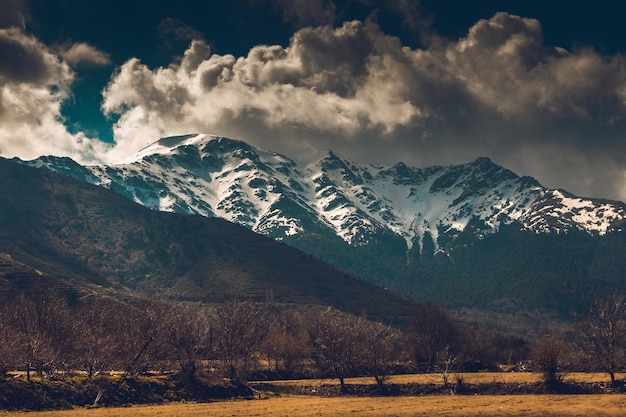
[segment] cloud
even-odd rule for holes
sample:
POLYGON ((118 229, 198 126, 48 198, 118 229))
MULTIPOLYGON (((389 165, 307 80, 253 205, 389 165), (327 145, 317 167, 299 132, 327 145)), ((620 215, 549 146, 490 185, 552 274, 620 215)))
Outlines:
POLYGON ((0 28, 6 28, 15 27, 24 29, 27 21, 28 14, 26 10, 26 0, 2 0, 2 13, 0 13, 0 28))
MULTIPOLYGON (((286 19, 322 22, 320 26, 301 28, 294 33, 287 45, 256 45, 244 56, 216 54, 194 29, 170 18, 160 23, 161 34, 185 45, 186 50, 167 65, 151 68, 134 57, 116 69, 103 93, 102 111, 118 118, 114 126, 115 142, 114 148, 82 133, 68 133, 61 105, 72 98, 73 66, 84 64, 106 65, 110 57, 85 42, 51 48, 23 30, 25 3, 14 1, 3 18, 0 30, 0 155, 33 158, 43 154, 67 155, 81 162, 102 160, 115 163, 160 137, 193 132, 207 132, 245 139, 253 144, 301 158, 328 148, 361 162, 390 163, 400 160, 420 166, 466 162, 478 156, 487 156, 522 175, 533 175, 547 186, 564 188, 581 195, 626 199, 626 150, 624 134, 626 110, 626 63, 622 55, 603 55, 591 48, 566 49, 545 44, 540 21, 502 13, 477 22, 458 41, 433 36, 423 49, 414 49, 382 31, 374 21, 349 21, 335 27, 329 23, 336 18, 333 2, 289 3, 286 19)), ((412 16, 422 13, 405 1, 395 0, 391 6, 412 16)))
POLYGON ((93 46, 83 42, 73 43, 74 44, 63 45, 60 49, 59 54, 68 64, 74 67, 82 64, 94 66, 105 66, 111 64, 110 56, 105 52, 99 50, 93 46))
POLYGON ((22 82, 31 83, 39 85, 52 83, 55 80, 63 80, 67 78, 67 69, 58 62, 58 58, 48 52, 46 48, 34 37, 26 35, 18 28, 0 29, 0 79, 0 83, 15 82, 22 82))
POLYGON ((389 7, 402 15, 404 24, 413 29, 421 31, 423 36, 427 36, 430 31, 432 22, 433 16, 425 11, 419 0, 389 0, 389 7))
POLYGON ((333 1, 321 0, 275 0, 274 5, 282 14, 283 19, 288 22, 294 22, 300 27, 311 25, 324 25, 333 23, 336 18, 336 5, 333 1))
POLYGON ((157 29, 160 35, 164 37, 173 37, 178 40, 190 41, 195 39, 200 40, 204 38, 201 32, 177 19, 167 17, 160 21, 157 29))
POLYGON ((571 53, 561 48, 543 45, 542 27, 538 20, 526 19, 498 12, 491 20, 481 20, 470 29, 468 36, 445 48, 446 68, 454 72, 454 77, 465 85, 468 90, 476 99, 505 116, 512 117, 532 112, 547 112, 552 115, 593 117, 601 113, 604 105, 610 106, 609 111, 616 110, 620 118, 623 114, 624 92, 625 82, 623 74, 624 61, 622 56, 604 58, 590 48, 571 53))
POLYGON ((103 112, 120 116, 114 128, 117 146, 108 158, 119 160, 160 136, 192 132, 211 132, 237 137, 293 156, 328 147, 363 161, 388 162, 400 159, 420 165, 466 162, 483 154, 524 174, 534 174, 551 186, 559 186, 585 195, 597 195, 598 189, 613 197, 626 198, 622 181, 626 159, 622 136, 626 106, 626 66, 622 55, 603 56, 590 48, 571 51, 544 43, 541 22, 504 13, 499 13, 470 27, 466 36, 456 40, 437 38, 424 49, 410 49, 397 38, 384 33, 374 22, 347 21, 337 28, 329 25, 299 29, 292 37, 288 46, 260 45, 251 49, 246 56, 217 55, 201 40, 194 40, 183 56, 166 67, 150 68, 135 58, 120 67, 104 91, 103 112), (620 178, 606 184, 606 178, 620 178))
POLYGON ((79 161, 91 161, 95 155, 104 153, 106 146, 98 141, 92 141, 83 134, 72 134, 67 131, 61 111, 62 103, 71 96, 70 88, 75 76, 69 66, 49 48, 34 37, 23 32, 19 27, 0 29, 0 154, 6 157, 18 156, 27 160, 45 154, 70 156, 79 161))
POLYGON ((387 133, 395 131, 396 127, 422 117, 422 111, 411 104, 404 94, 406 89, 392 73, 399 71, 394 63, 397 59, 384 50, 391 45, 402 55, 402 49, 397 39, 385 37, 374 23, 346 22, 339 29, 326 26, 302 29, 294 35, 288 47, 262 45, 252 48, 246 57, 213 54, 203 41, 194 41, 180 63, 152 70, 135 58, 124 64, 104 92, 103 111, 121 116, 114 130, 120 147, 141 146, 142 142, 163 134, 190 129, 216 131, 231 130, 223 121, 240 120, 277 130, 329 132, 350 138, 365 128, 387 133))

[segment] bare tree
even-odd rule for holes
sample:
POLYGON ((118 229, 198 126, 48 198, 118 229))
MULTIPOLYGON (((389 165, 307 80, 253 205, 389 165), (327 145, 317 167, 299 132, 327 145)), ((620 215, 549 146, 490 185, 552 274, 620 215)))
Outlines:
POLYGON ((253 355, 259 351, 266 332, 267 327, 263 311, 252 302, 235 300, 227 302, 215 309, 214 328, 214 340, 218 356, 224 364, 228 378, 232 381, 238 381, 245 378, 253 359, 253 355))
POLYGON ((41 329, 49 338, 54 356, 44 368, 38 370, 38 372, 44 371, 53 373, 59 368, 63 368, 67 369, 75 338, 76 333, 73 322, 70 309, 64 296, 49 290, 41 290, 33 293, 32 298, 39 308, 36 309, 41 329))
POLYGON ((363 320, 336 310, 329 309, 325 312, 317 314, 310 319, 308 329, 313 359, 317 368, 324 374, 339 379, 342 394, 348 392, 345 382, 345 378, 358 369, 362 365, 363 357, 363 320))
POLYGON ((38 293, 32 297, 27 297, 23 294, 10 303, 6 305, 3 316, 6 321, 6 330, 3 338, 12 357, 25 369, 28 381, 31 382, 31 371, 34 370, 41 375, 46 371, 54 371, 61 360, 66 347, 66 342, 70 336, 64 327, 67 323, 67 307, 61 298, 53 294, 38 293))
POLYGON ((282 310, 272 313, 268 318, 268 330, 262 345, 262 348, 268 362, 268 369, 280 375, 287 375, 292 376, 296 373, 301 370, 306 353, 307 347, 304 327, 301 316, 297 312, 290 310, 282 310))
POLYGON ((112 335, 110 349, 115 352, 111 366, 117 369, 126 369, 145 343, 138 331, 138 318, 141 316, 142 312, 132 305, 126 303, 114 301, 110 305, 105 317, 104 330, 110 335, 112 335))
POLYGON ((362 323, 363 331, 363 365, 366 372, 374 377, 380 393, 384 393, 386 389, 384 385, 388 378, 392 369, 394 362, 398 358, 399 352, 398 342, 400 338, 400 332, 389 325, 373 322, 365 321, 362 323))
MULTIPOLYGON (((138 361, 136 368, 140 371, 146 371, 150 369, 163 371, 168 364, 169 358, 171 352, 167 343, 166 333, 169 328, 170 303, 165 302, 152 299, 146 299, 141 302, 135 310, 135 316, 137 336, 137 341, 150 344, 138 361)), ((202 308, 198 320, 198 325, 203 325, 208 326, 207 319, 206 308, 202 308)), ((188 319, 192 320, 195 318, 191 317, 188 319)))
POLYGON ((188 381, 195 382, 195 378, 199 363, 202 358, 206 358, 212 347, 210 336, 210 325, 206 310, 197 304, 177 303, 170 306, 165 316, 165 327, 162 333, 165 345, 169 348, 180 368, 181 373, 185 376, 188 381))
POLYGON ((606 297, 599 297, 595 299, 586 317, 579 321, 579 325, 583 338, 582 346, 585 352, 589 354, 591 361, 609 374, 612 386, 616 384, 615 373, 622 369, 625 363, 626 323, 626 298, 624 294, 619 292, 614 292, 606 297))
POLYGON ((3 374, 10 369, 17 369, 21 364, 18 357, 16 357, 16 353, 18 350, 17 346, 19 343, 16 336, 16 329, 14 329, 11 311, 7 303, 0 308, 0 358, 3 374))
POLYGON ((112 366, 118 353, 116 347, 116 338, 111 321, 114 317, 110 314, 115 305, 103 299, 97 299, 77 307, 73 314, 76 332, 76 342, 73 349, 73 364, 76 368, 85 370, 90 378, 96 374, 112 366))
POLYGON ((445 369, 450 370, 453 364, 460 364, 463 351, 464 337, 463 329, 444 307, 434 303, 427 303, 419 306, 413 319, 408 325, 407 336, 412 347, 415 360, 418 369, 424 369, 430 372, 445 369))

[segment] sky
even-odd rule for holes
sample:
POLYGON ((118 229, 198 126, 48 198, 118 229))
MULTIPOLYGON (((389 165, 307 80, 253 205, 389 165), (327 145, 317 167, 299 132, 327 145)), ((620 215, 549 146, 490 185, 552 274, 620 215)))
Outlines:
POLYGON ((239 139, 303 162, 328 149, 357 163, 392 164, 401 161, 416 167, 467 163, 483 155, 520 175, 531 175, 547 187, 561 188, 580 196, 626 200, 626 26, 622 21, 626 7, 612 0, 579 1, 463 0, 232 0, 226 1, 172 0, 0 0, 0 156, 30 159, 49 154, 70 157, 82 163, 116 163, 161 137, 192 133, 208 133, 239 139))

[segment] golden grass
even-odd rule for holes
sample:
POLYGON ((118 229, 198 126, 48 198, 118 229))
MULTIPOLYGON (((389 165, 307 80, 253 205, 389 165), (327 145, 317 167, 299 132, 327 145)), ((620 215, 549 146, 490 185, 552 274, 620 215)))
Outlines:
POLYGON ((3 413, 4 416, 21 417, 130 417, 166 416, 189 417, 275 416, 306 417, 356 416, 365 417, 394 416, 402 417, 425 416, 435 417, 496 416, 508 417, 519 416, 557 416, 561 417, 578 416, 614 417, 626 415, 626 394, 602 394, 600 395, 542 395, 428 396, 406 397, 335 397, 331 398, 295 396, 291 397, 278 397, 262 400, 244 400, 199 404, 177 404, 120 408, 80 409, 61 411, 22 413, 3 413))
MULTIPOLYGON (((515 373, 511 372, 479 372, 477 373, 463 373, 459 374, 463 379, 464 383, 470 384, 493 383, 514 383, 523 384, 541 382, 541 374, 538 373, 526 372, 515 373)), ((443 381, 441 374, 409 374, 405 375, 396 375, 389 378, 388 383, 393 384, 408 384, 412 383, 421 384, 430 384, 441 385, 443 381)), ((603 382, 611 382, 607 373, 570 373, 565 376, 565 382, 582 382, 586 383, 603 382)), ((307 386, 338 385, 338 379, 317 379, 315 380, 294 380, 272 381, 270 384, 280 386, 307 386)), ((359 378, 346 378, 346 384, 374 384, 373 377, 361 377, 359 378)), ((626 377, 626 374, 615 374, 618 379, 626 377)), ((455 375, 449 375, 449 381, 455 382, 455 375)), ((254 387, 254 381, 250 384, 254 387)))
MULTIPOLYGON (((614 417, 626 415, 626 394, 550 395, 439 395, 384 397, 358 397, 354 396, 336 397, 294 396, 273 397, 265 399, 228 401, 209 403, 176 404, 92 409, 79 408, 72 410, 37 412, 3 412, 1 416, 22 417, 140 417, 165 416, 190 417, 210 416, 217 417, 248 416, 278 416, 301 417, 361 416, 365 417, 392 416, 404 417, 421 416, 443 417, 480 416, 486 417, 493 416, 511 417, 516 416, 560 416, 564 417, 583 416, 614 417)), ((533 373, 462 373, 465 383, 532 383, 540 380, 540 375, 533 373)), ((442 384, 441 375, 426 375, 404 375, 391 377, 390 383, 442 384)), ((566 376, 566 381, 589 382, 608 382, 608 375, 599 373, 573 373, 566 376)), ((320 386, 329 384, 336 385, 338 380, 320 380, 276 381, 275 385, 297 385, 320 386)), ((350 384, 372 384, 373 378, 352 378, 345 381, 350 384)))

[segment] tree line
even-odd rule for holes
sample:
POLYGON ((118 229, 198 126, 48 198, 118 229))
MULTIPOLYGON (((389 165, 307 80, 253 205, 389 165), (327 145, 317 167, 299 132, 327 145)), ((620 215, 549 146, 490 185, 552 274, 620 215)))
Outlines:
POLYGON ((36 374, 42 376, 80 372, 90 377, 110 371, 175 373, 191 382, 208 377, 224 378, 239 382, 252 378, 290 378, 318 376, 338 379, 342 391, 347 391, 345 378, 353 376, 372 376, 382 393, 390 374, 413 372, 436 372, 442 374, 444 385, 460 383, 451 379, 457 372, 496 368, 498 364, 527 362, 543 373, 546 383, 559 383, 567 370, 603 370, 609 375, 612 383, 617 383, 615 374, 624 369, 626 341, 626 299, 620 292, 596 299, 588 314, 577 319, 578 330, 575 335, 549 335, 532 343, 522 338, 489 331, 462 323, 440 305, 429 303, 418 306, 412 319, 401 327, 348 314, 332 308, 306 311, 273 304, 236 300, 217 305, 151 300, 129 303, 102 297, 69 306, 64 297, 44 292, 35 292, 4 303, 0 309, 0 372, 23 371, 28 381, 36 374))

